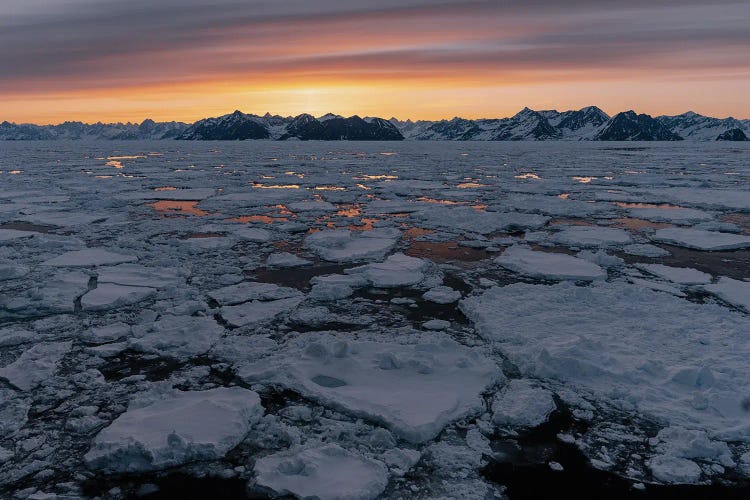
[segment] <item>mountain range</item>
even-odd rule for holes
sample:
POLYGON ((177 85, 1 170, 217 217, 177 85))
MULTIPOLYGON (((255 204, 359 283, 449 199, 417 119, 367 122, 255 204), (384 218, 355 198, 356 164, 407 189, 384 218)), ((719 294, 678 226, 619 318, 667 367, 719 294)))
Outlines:
POLYGON ((192 124, 177 122, 158 122, 148 119, 141 123, 87 124, 80 122, 67 122, 57 125, 16 124, 5 121, 0 124, 0 140, 106 139, 111 140, 162 139, 195 140, 242 140, 255 139, 278 140, 371 140, 512 141, 582 140, 605 141, 673 141, 684 140, 713 141, 717 140, 746 141, 750 132, 750 120, 709 117, 690 112, 674 116, 652 116, 629 111, 619 113, 611 117, 595 105, 576 110, 565 111, 524 109, 512 117, 474 120, 456 117, 450 120, 430 121, 417 121, 353 116, 347 118, 329 113, 317 118, 308 114, 286 117, 268 114, 261 116, 238 111, 222 116, 202 119, 192 124))

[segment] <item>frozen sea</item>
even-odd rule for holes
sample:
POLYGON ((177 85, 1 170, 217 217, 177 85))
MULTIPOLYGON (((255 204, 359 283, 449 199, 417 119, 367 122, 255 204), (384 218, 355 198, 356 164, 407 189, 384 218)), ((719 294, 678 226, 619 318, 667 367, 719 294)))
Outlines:
POLYGON ((750 497, 750 145, 721 143, 187 142, 57 142, 0 143, 0 498, 277 498, 363 499, 376 498, 536 498, 560 494, 641 498, 750 497))

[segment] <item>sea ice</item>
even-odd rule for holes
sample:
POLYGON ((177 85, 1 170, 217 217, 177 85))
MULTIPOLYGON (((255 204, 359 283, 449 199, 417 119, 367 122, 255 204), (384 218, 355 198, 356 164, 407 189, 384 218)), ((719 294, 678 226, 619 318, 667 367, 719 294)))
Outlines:
POLYGON ((430 440, 452 421, 474 414, 482 409, 481 393, 502 377, 498 364, 473 349, 462 346, 443 333, 415 333, 398 342, 383 342, 371 340, 353 340, 350 335, 324 334, 303 334, 287 342, 278 353, 258 361, 237 367, 239 376, 249 383, 267 383, 298 391, 306 397, 342 411, 383 423, 396 434, 411 442, 418 443, 430 440))
POLYGON ((683 285, 697 285, 710 283, 712 280, 712 275, 690 268, 673 267, 660 264, 638 264, 636 267, 649 273, 671 282, 683 285))
POLYGON ((95 270, 98 278, 98 283, 109 283, 128 286, 139 287, 147 287, 160 289, 179 284, 184 281, 180 273, 177 269, 166 267, 147 267, 136 264, 127 264, 127 263, 109 267, 100 267, 95 270))
POLYGON ((300 498, 316 498, 322 500, 363 500, 374 499, 383 492, 388 482, 387 469, 382 463, 346 450, 335 444, 319 444, 277 453, 257 460, 255 466, 258 484, 271 489, 280 495, 290 494, 300 498))
POLYGON ((304 296, 293 296, 293 297, 276 300, 264 301, 255 300, 232 306, 223 306, 220 313, 223 319, 230 325, 238 327, 269 321, 282 314, 290 311, 297 307, 305 298, 304 296))
POLYGON ((0 229, 0 242, 4 242, 11 241, 16 239, 25 238, 29 238, 33 236, 38 233, 27 231, 23 231, 11 229, 0 229))
POLYGON ((552 234, 549 238, 549 240, 561 245, 586 248, 598 248, 625 245, 632 242, 632 238, 628 232, 621 229, 602 227, 580 226, 569 226, 561 230, 552 234))
POLYGON ((72 342, 57 342, 55 343, 39 343, 26 350, 13 362, 0 369, 0 378, 7 380, 13 386, 23 391, 28 391, 41 384, 57 371, 59 361, 71 348, 72 342))
POLYGON ((539 387, 527 379, 514 379, 499 393, 495 397, 492 404, 492 420, 497 425, 511 427, 535 427, 547 421, 550 414, 557 408, 550 391, 539 387))
POLYGON ((523 246, 517 246, 507 248, 500 257, 496 258, 494 262, 512 271, 539 279, 558 280, 579 280, 588 281, 606 279, 607 272, 597 265, 586 260, 560 253, 535 251, 523 246))
POLYGON ((618 282, 614 283, 597 283, 584 287, 566 283, 551 285, 516 284, 489 289, 481 295, 467 298, 460 303, 461 310, 474 322, 479 333, 496 344, 524 375, 549 380, 556 380, 568 387, 596 394, 601 399, 626 408, 631 407, 652 418, 675 425, 706 430, 725 439, 750 441, 750 415, 743 408, 750 380, 745 354, 750 345, 746 332, 750 330, 750 318, 714 304, 697 304, 669 295, 618 282))
POLYGON ((268 301, 298 297, 304 296, 301 292, 293 288, 283 287, 271 283, 253 282, 241 282, 241 283, 210 291, 207 295, 223 306, 231 306, 255 300, 264 301, 268 301))
POLYGON ((312 250, 325 260, 332 262, 352 262, 362 260, 373 260, 382 258, 395 246, 400 236, 400 231, 392 229, 375 229, 370 231, 330 230, 319 231, 306 237, 304 242, 306 247, 312 250))
POLYGON ((81 250, 68 252, 43 263, 45 265, 59 267, 84 267, 110 265, 137 261, 138 257, 111 252, 100 248, 88 248, 81 250))
POLYGON ((724 301, 745 311, 750 313, 750 282, 737 280, 726 277, 720 277, 716 283, 703 286, 704 290, 715 295, 724 301))
POLYGON ((428 262, 419 258, 407 256, 401 253, 397 253, 388 257, 383 263, 374 263, 346 270, 345 272, 351 274, 360 274, 366 279, 368 283, 377 288, 386 288, 403 287, 417 285, 425 279, 425 273, 429 266, 428 262))
POLYGON ((312 262, 287 252, 281 252, 279 253, 274 253, 269 255, 266 262, 266 266, 273 268, 288 268, 305 266, 312 264, 312 262))
POLYGON ((711 251, 732 250, 746 248, 750 248, 750 236, 685 228, 667 228, 657 230, 652 238, 656 241, 699 250, 711 251))
POLYGON ((94 289, 85 294, 81 299, 82 309, 86 311, 94 311, 105 310, 134 304, 142 301, 152 296, 156 293, 156 289, 147 287, 119 285, 110 283, 101 283, 94 289))
POLYGON ((167 357, 179 358, 196 356, 205 353, 215 344, 225 330, 211 318, 202 317, 164 315, 160 319, 150 324, 140 324, 133 327, 134 338, 129 340, 130 347, 140 351, 157 353, 167 357))
POLYGON ((448 304, 456 302, 461 299, 461 293, 447 286, 440 286, 432 288, 423 294, 423 298, 428 301, 440 304, 448 304))
POLYGON ((177 391, 163 399, 142 407, 131 407, 97 435, 89 452, 84 457, 90 467, 108 473, 128 473, 150 471, 168 468, 194 461, 219 459, 240 442, 251 428, 262 417, 263 411, 259 396, 255 392, 238 387, 220 388, 203 391, 177 391))

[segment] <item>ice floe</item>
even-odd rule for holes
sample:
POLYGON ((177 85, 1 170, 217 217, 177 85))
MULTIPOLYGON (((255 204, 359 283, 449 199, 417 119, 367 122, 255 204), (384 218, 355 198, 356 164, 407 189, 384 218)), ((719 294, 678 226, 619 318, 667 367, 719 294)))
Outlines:
POLYGON ((581 280, 588 281, 606 279, 607 272, 597 265, 586 260, 560 253, 536 251, 518 245, 507 248, 500 257, 496 258, 494 262, 512 271, 535 278, 553 280, 581 280))
POLYGON ((137 261, 138 257, 113 252, 99 248, 87 248, 87 249, 69 252, 44 262, 44 265, 59 267, 84 267, 110 265, 137 261))
POLYGON ((188 462, 221 458, 241 441, 250 429, 262 416, 263 408, 256 392, 236 387, 197 391, 177 391, 163 399, 141 407, 131 407, 98 434, 85 458, 90 467, 110 473, 127 473, 148 471, 169 468, 188 462))
POLYGON ((476 350, 462 346, 443 334, 425 334, 415 333, 398 342, 384 342, 372 340, 355 340, 347 335, 303 334, 284 345, 280 352, 262 360, 239 367, 238 372, 241 378, 251 383, 267 383, 298 391, 304 396, 346 412, 384 424, 402 438, 417 443, 432 439, 450 422, 482 411, 481 393, 501 378, 499 366, 476 350))
POLYGON ((309 235, 305 240, 305 245, 325 260, 333 262, 354 262, 360 260, 374 260, 384 257, 396 244, 400 236, 400 231, 391 229, 377 229, 370 231, 353 231, 345 230, 323 230, 309 235))
POLYGON ((746 248, 750 248, 750 236, 686 228, 667 228, 657 230, 652 238, 656 241, 699 250, 711 251, 732 250, 746 248))

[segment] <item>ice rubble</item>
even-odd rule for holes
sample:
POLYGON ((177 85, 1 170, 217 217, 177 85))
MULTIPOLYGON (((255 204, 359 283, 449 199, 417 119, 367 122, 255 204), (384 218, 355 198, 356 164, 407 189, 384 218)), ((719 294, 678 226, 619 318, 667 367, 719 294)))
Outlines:
POLYGON ((335 444, 318 444, 299 449, 280 452, 257 460, 255 466, 259 485, 272 489, 279 495, 291 494, 299 498, 317 498, 321 500, 366 500, 375 498, 384 491, 388 482, 387 469, 382 463, 348 451, 335 444))
POLYGON ((500 257, 496 258, 494 262, 512 271, 526 275, 534 278, 554 280, 581 280, 588 281, 606 279, 607 272, 597 265, 586 260, 571 256, 567 254, 535 251, 523 246, 517 245, 507 248, 500 257))
POLYGON ((376 260, 385 256, 396 244, 400 236, 400 231, 393 229, 382 228, 370 231, 330 230, 322 230, 307 236, 304 242, 306 247, 318 254, 322 259, 332 262, 354 262, 360 260, 376 260))
POLYGON ((596 283, 586 287, 561 282, 552 286, 520 284, 491 288, 481 295, 464 299, 460 305, 463 312, 475 322, 479 333, 499 346, 524 375, 557 381, 575 389, 591 393, 624 409, 635 409, 646 415, 671 424, 706 431, 715 438, 750 442, 750 414, 742 408, 750 381, 744 353, 750 345, 746 333, 750 327, 750 318, 714 304, 695 304, 673 296, 622 283, 596 283))
POLYGON ((733 250, 746 248, 750 248, 750 236, 741 235, 696 229, 682 228, 667 228, 657 230, 652 238, 656 241, 699 250, 710 251, 733 250))
POLYGON ((176 391, 163 399, 141 407, 133 405, 97 435, 85 459, 90 467, 109 473, 129 473, 163 469, 198 460, 214 460, 222 457, 242 440, 252 426, 262 417, 263 411, 259 396, 255 392, 237 387, 211 389, 204 391, 176 391))
POLYGON ((431 439, 451 422, 482 410, 481 393, 500 379, 500 370, 495 362, 483 356, 480 351, 462 346, 442 333, 415 333, 392 341, 356 340, 349 335, 333 334, 303 334, 289 341, 274 355, 238 368, 238 375, 249 383, 266 383, 298 391, 307 397, 334 408, 384 424, 395 433, 410 442, 421 443, 431 439))

